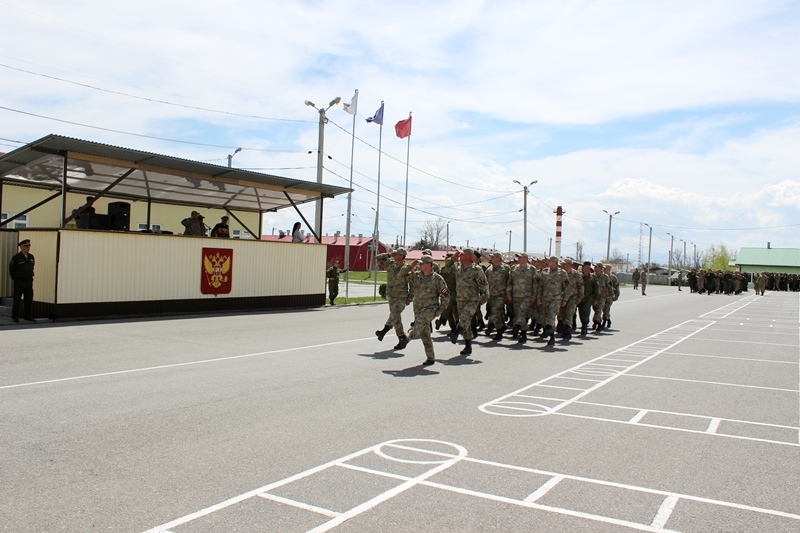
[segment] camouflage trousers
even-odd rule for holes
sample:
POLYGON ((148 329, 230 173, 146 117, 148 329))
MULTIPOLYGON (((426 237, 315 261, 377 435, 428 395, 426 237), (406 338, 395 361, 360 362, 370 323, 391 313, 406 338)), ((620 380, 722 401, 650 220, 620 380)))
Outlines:
POLYGON ((459 317, 458 326, 465 340, 469 340, 473 339, 473 335, 471 327, 472 318, 478 310, 480 306, 480 301, 477 297, 473 299, 463 300, 458 300, 458 313, 459 317))
POLYGON ((592 300, 583 300, 578 306, 580 319, 582 327, 589 327, 591 311, 592 311, 592 300))
POLYGON ((603 307, 602 317, 604 321, 610 319, 611 317, 610 310, 613 303, 613 299, 606 301, 603 307))
POLYGON ((573 322, 577 305, 577 298, 570 298, 567 302, 566 306, 560 308, 558 315, 558 322, 561 323, 566 324, 567 327, 571 329, 573 325, 573 322))
POLYGON ((503 297, 492 297, 487 304, 487 306, 489 313, 488 321, 495 326, 495 329, 499 329, 505 325, 505 319, 503 311, 505 307, 503 297))
POLYGON ((542 300, 542 311, 544 315, 544 325, 555 328, 557 316, 561 308, 561 299, 554 299, 552 300, 542 300))
MULTIPOLYGON (((592 305, 592 308, 594 312, 593 319, 593 323, 598 324, 602 323, 602 316, 604 304, 605 300, 598 300, 597 303, 592 305)), ((642 285, 643 289, 644 292, 644 285, 642 285)))
POLYGON ((516 297, 513 299, 514 317, 514 326, 526 327, 531 307, 530 297, 516 297))
POLYGON ((409 339, 419 337, 423 345, 427 360, 433 361, 435 358, 433 342, 432 343, 430 324, 435 319, 437 307, 433 306, 418 309, 414 308, 414 325, 406 334, 409 339))
POLYGON ((401 317, 402 313, 406 306, 406 298, 390 297, 388 299, 390 314, 384 326, 393 327, 398 337, 404 335, 405 333, 401 317))

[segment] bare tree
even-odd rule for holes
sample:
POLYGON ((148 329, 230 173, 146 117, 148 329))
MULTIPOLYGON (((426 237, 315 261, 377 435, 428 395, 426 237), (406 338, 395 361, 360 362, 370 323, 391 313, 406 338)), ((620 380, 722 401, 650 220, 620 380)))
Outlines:
POLYGON ((618 248, 614 247, 611 251, 611 257, 607 258, 609 262, 619 264, 624 263, 626 259, 622 252, 618 248))
POLYGON ((447 226, 447 222, 440 218, 435 220, 430 220, 423 223, 420 229, 420 240, 414 245, 418 248, 429 248, 432 250, 439 250, 444 248, 447 226))

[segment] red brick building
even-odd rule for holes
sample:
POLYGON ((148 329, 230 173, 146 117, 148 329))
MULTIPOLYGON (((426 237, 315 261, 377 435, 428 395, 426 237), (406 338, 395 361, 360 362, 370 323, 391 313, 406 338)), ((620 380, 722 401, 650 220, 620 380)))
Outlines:
MULTIPOLYGON (((374 253, 371 247, 373 240, 371 236, 365 236, 359 235, 350 237, 350 265, 348 269, 358 271, 365 271, 370 269, 370 263, 374 253)), ((334 235, 332 236, 322 236, 322 244, 327 245, 327 265, 332 264, 333 260, 338 259, 344 268, 345 244, 347 239, 341 235, 334 235)), ((291 243, 292 239, 291 235, 286 234, 282 235, 262 235, 261 239, 267 241, 291 243)), ((378 253, 386 253, 388 249, 385 244, 378 242, 378 253)), ((313 235, 307 235, 303 242, 313 242, 313 235)))

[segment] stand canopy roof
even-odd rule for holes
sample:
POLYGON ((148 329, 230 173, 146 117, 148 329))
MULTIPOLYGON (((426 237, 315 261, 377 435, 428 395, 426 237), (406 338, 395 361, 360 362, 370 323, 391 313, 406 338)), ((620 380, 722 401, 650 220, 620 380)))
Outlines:
POLYGON ((66 157, 66 187, 68 191, 92 195, 105 191, 104 196, 134 200, 142 200, 207 208, 217 208, 256 212, 274 211, 291 206, 347 193, 350 189, 221 166, 51 134, 19 148, 0 157, 0 180, 7 184, 56 190, 62 190, 64 173, 64 157, 66 157))

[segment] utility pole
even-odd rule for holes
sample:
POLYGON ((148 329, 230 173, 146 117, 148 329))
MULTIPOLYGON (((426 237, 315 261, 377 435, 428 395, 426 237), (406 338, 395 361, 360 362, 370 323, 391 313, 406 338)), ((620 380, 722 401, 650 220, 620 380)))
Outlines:
POLYGON ((514 183, 515 183, 523 187, 524 197, 524 204, 523 211, 524 215, 523 226, 523 252, 527 252, 527 202, 528 188, 533 185, 539 182, 536 179, 526 186, 514 179, 514 183))
POLYGON ((668 287, 670 284, 671 274, 673 249, 674 237, 671 233, 667 233, 668 236, 669 234, 671 238, 670 245, 670 252, 668 260, 668 287))
POLYGON ((607 245, 606 260, 610 262, 610 249, 611 229, 611 225, 613 216, 615 216, 621 212, 618 211, 612 214, 605 210, 602 211, 609 215, 608 234, 607 245))
POLYGON ((646 280, 649 281, 649 273, 651 257, 652 234, 652 227, 648 224, 645 223, 649 228, 648 256, 647 265, 645 272, 646 280))

